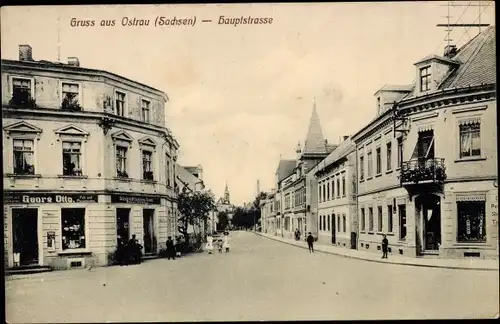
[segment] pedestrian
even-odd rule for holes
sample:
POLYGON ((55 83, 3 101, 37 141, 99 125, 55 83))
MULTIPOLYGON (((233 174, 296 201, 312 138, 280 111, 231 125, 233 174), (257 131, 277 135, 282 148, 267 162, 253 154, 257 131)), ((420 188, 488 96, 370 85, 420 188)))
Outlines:
POLYGON ((308 234, 307 240, 309 251, 310 253, 314 253, 314 249, 313 245, 314 241, 314 237, 312 235, 310 231, 308 234))
POLYGON ((217 243, 217 245, 219 253, 222 253, 223 251, 223 241, 222 239, 218 239, 216 243, 217 243))
POLYGON ((171 236, 168 236, 166 243, 167 254, 167 258, 169 261, 172 257, 173 260, 175 260, 175 248, 174 243, 171 236))
POLYGON ((182 237, 180 236, 178 236, 176 241, 175 248, 176 257, 181 257, 182 245, 182 237))
POLYGON ((229 233, 227 232, 224 233, 223 242, 223 247, 225 250, 225 252, 229 252, 230 245, 229 240, 230 242, 229 233))
POLYGON ((207 250, 209 254, 212 254, 213 248, 213 239, 211 235, 209 233, 207 236, 206 250, 207 250))
POLYGON ((383 254, 382 258, 386 258, 387 260, 388 244, 388 240, 385 234, 383 236, 382 244, 382 248, 383 254))
POLYGON ((141 262, 142 251, 142 247, 138 242, 134 233, 132 237, 129 242, 127 247, 128 257, 131 258, 133 263, 136 264, 140 264, 141 262))

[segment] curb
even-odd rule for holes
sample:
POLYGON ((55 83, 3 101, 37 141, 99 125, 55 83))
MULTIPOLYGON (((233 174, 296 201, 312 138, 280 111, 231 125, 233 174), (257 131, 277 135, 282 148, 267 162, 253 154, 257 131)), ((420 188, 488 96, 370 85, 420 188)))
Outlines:
MULTIPOLYGON (((398 261, 394 262, 390 261, 391 262, 387 262, 376 260, 368 259, 358 256, 347 255, 330 251, 318 250, 315 247, 315 252, 317 251, 322 253, 335 255, 343 257, 371 262, 386 264, 391 264, 405 266, 427 267, 430 268, 441 268, 459 270, 464 270, 487 271, 493 271, 498 272, 499 269, 491 268, 477 268, 458 266, 431 265, 427 264, 409 263, 398 262, 398 261)), ((284 241, 271 237, 262 234, 257 232, 253 233, 271 240, 279 242, 304 249, 309 249, 305 246, 299 245, 289 242, 284 241)))

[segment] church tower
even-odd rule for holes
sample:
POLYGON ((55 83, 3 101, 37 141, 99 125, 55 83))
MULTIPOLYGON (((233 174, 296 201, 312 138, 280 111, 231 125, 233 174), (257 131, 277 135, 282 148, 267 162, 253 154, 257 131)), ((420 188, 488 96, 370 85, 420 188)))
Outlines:
POLYGON ((230 195, 227 183, 227 182, 226 180, 226 185, 224 193, 224 202, 227 204, 231 203, 230 202, 230 195))

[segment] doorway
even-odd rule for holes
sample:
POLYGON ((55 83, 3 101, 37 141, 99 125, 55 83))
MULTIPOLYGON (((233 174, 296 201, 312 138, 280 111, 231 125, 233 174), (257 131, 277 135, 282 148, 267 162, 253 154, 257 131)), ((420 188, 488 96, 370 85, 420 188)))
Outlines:
POLYGON ((116 212, 117 238, 117 245, 119 246, 129 241, 130 237, 130 209, 128 208, 117 208, 116 212))
POLYGON ((144 245, 144 254, 148 255, 156 254, 156 238, 154 234, 155 233, 154 222, 154 209, 143 209, 143 213, 144 245))
POLYGON ((331 229, 331 236, 332 244, 335 245, 336 245, 336 223, 335 214, 332 214, 331 229))
POLYGON ((415 202, 416 206, 416 210, 420 217, 421 231, 421 235, 420 240, 423 252, 426 251, 438 251, 441 243, 441 222, 440 197, 433 194, 426 194, 418 197, 415 202))
POLYGON ((39 262, 38 226, 38 210, 35 208, 24 208, 22 209, 12 209, 12 224, 13 240, 14 266, 24 266, 38 264, 39 262), (16 259, 18 255, 20 259, 16 259))

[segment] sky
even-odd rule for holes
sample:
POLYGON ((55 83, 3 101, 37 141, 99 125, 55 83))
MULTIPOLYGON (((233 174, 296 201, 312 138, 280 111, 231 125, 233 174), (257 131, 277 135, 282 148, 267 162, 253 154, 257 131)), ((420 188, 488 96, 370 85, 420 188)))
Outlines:
MULTIPOLYGON (((274 187, 274 175, 280 158, 295 158, 296 143, 304 144, 314 96, 324 135, 330 143, 338 143, 341 136, 354 134, 376 116, 374 93, 385 84, 412 84, 415 74, 413 63, 432 53, 443 55, 445 30, 435 25, 448 22, 446 2, 411 2, 362 3, 218 4, 166 5, 1 7, 1 59, 18 59, 18 44, 32 45, 34 60, 58 61, 58 25, 61 63, 71 56, 79 57, 81 67, 106 70, 154 87, 167 93, 170 99, 166 107, 166 126, 170 128, 180 145, 179 164, 186 166, 202 164, 205 184, 218 197, 223 196, 226 180, 230 191, 232 203, 240 205, 255 198, 258 179, 262 190, 267 191, 274 187), (220 16, 273 18, 272 24, 235 26, 217 24, 220 16), (195 26, 153 26, 156 17, 197 18, 195 26), (121 26, 123 17, 151 20, 151 26, 121 26), (96 20, 97 27, 71 27, 71 18, 79 20, 96 20), (117 21, 114 27, 97 26, 102 19, 117 21), (213 23, 202 23, 201 19, 211 19, 213 23)), ((488 1, 489 7, 451 7, 450 22, 477 23, 481 9, 481 22, 494 24, 494 4, 488 1)), ((452 43, 461 46, 478 32, 477 28, 457 28, 450 33, 452 43)))

